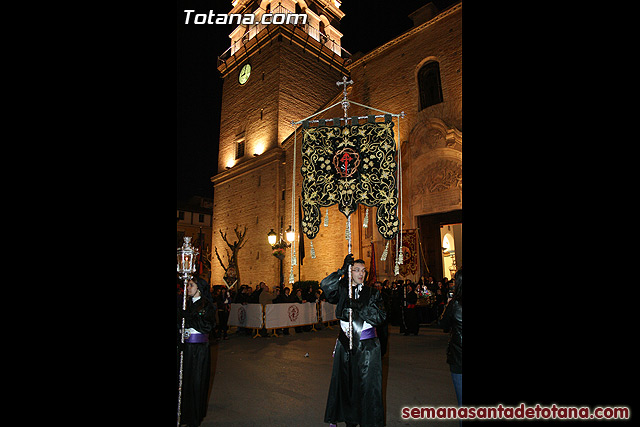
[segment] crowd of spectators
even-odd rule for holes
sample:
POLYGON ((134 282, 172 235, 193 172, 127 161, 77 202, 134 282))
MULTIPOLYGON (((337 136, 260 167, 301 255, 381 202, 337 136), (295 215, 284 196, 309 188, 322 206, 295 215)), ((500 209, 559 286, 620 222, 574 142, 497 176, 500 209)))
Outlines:
POLYGON ((445 277, 437 282, 430 276, 422 276, 415 284, 411 279, 377 282, 373 285, 381 290, 388 315, 389 324, 403 327, 403 309, 411 304, 415 305, 417 321, 420 324, 432 324, 440 317, 448 301, 452 297, 454 290, 454 282, 445 277))
MULTIPOLYGON (((422 276, 416 284, 410 279, 376 281, 372 285, 381 291, 389 325, 400 326, 400 333, 418 335, 418 325, 423 324, 432 324, 439 319, 448 301, 452 297, 454 290, 454 282, 445 277, 437 282, 430 276, 422 276)), ((222 285, 216 285, 212 287, 212 296, 216 306, 217 318, 217 327, 210 337, 215 341, 228 339, 228 318, 231 303, 248 304, 255 303, 264 304, 295 303, 318 302, 326 299, 318 282, 296 282, 293 286, 293 294, 290 286, 280 287, 276 286, 272 289, 263 281, 253 287, 246 285, 241 285, 237 290, 233 287, 229 289, 222 285)), ((295 333, 311 331, 312 325, 295 327, 295 333)), ((279 334, 290 335, 289 327, 275 331, 279 334)), ((251 334, 251 330, 246 328, 239 328, 238 333, 243 334, 251 334)), ((267 330, 263 329, 259 332, 261 336, 270 336, 267 330)), ((179 293, 182 288, 178 285, 179 293)))

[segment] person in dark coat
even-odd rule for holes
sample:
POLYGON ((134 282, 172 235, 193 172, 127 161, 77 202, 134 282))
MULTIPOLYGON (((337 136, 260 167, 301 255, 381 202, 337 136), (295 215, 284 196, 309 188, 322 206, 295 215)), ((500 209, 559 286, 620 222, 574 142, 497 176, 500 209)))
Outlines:
MULTIPOLYGON (((208 283, 203 278, 195 278, 188 281, 187 292, 187 307, 185 311, 180 310, 185 319, 185 342, 183 348, 183 375, 180 422, 189 426, 199 426, 206 414, 208 403, 208 393, 210 377, 211 359, 209 340, 209 334, 215 326, 215 310, 208 283)), ((182 319, 178 319, 181 326, 182 319)))
POLYGON ((255 291, 251 294, 247 302, 250 303, 259 303, 259 296, 263 289, 263 284, 266 285, 265 282, 261 281, 256 287, 255 291))
POLYGON ((455 278, 455 292, 452 298, 448 303, 440 319, 440 325, 445 332, 450 332, 450 337, 447 349, 447 363, 449 364, 455 391, 457 397, 458 405, 462 407, 462 268, 457 271, 455 278))
MULTIPOLYGON (((285 286, 284 291, 280 292, 280 288, 275 288, 276 294, 277 294, 276 298, 272 299, 274 304, 286 303, 290 302, 290 299, 289 294, 290 288, 286 287, 285 286)), ((289 328, 281 328, 283 329, 279 329, 275 332, 279 333, 283 333, 285 335, 290 335, 290 333, 289 328)))
POLYGON ((363 285, 366 271, 364 261, 360 259, 354 261, 353 254, 345 256, 343 267, 322 280, 321 287, 328 303, 337 304, 336 316, 340 321, 340 334, 335 346, 333 366, 324 418, 325 422, 334 425, 339 422, 346 422, 347 426, 359 425, 364 427, 384 425, 384 409, 382 395, 382 353, 380 340, 377 335, 376 327, 386 325, 386 313, 384 309, 380 292, 372 287, 363 285), (348 332, 349 308, 351 308, 353 325, 352 338, 353 349, 349 350, 348 332), (351 264, 353 299, 348 297, 348 272, 351 264))
POLYGON ((218 315, 219 322, 219 326, 218 337, 224 340, 228 340, 228 320, 230 309, 231 298, 228 294, 228 289, 222 288, 216 298, 216 303, 218 315))
POLYGON ((410 284, 406 284, 406 305, 404 308, 404 316, 406 328, 404 335, 406 336, 410 334, 417 335, 419 330, 419 326, 416 309, 417 299, 417 295, 410 284))
MULTIPOLYGON (((302 295, 302 289, 298 288, 295 293, 290 298, 290 302, 297 303, 301 304, 306 302, 302 295)), ((301 326, 297 326, 296 325, 295 330, 296 333, 300 333, 304 332, 303 327, 301 326)))

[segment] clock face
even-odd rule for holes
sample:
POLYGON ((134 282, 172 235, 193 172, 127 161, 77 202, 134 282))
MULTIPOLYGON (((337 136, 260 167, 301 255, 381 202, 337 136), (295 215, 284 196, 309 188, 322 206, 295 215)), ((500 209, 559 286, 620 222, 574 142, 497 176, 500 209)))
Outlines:
POLYGON ((246 83, 249 78, 251 72, 251 68, 250 64, 246 63, 242 68, 239 75, 239 82, 241 85, 245 83, 246 83))

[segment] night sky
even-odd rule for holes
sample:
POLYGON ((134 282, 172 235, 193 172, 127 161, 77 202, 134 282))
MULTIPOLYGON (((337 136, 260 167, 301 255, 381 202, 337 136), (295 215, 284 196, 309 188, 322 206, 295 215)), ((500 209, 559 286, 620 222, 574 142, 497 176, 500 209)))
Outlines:
MULTIPOLYGON (((177 201, 184 201, 195 195, 213 197, 213 187, 209 178, 217 173, 217 163, 222 80, 216 67, 217 57, 229 47, 229 34, 236 25, 195 25, 192 20, 186 25, 184 10, 193 10, 197 13, 228 13, 231 8, 231 2, 192 0, 179 0, 176 12, 177 30, 177 201)), ((341 8, 346 15, 341 21, 339 30, 343 33, 342 46, 353 55, 359 51, 366 53, 413 27, 408 14, 428 3, 428 0, 408 0, 393 2, 394 7, 390 9, 388 0, 343 0, 341 8)), ((434 0, 434 4, 441 10, 457 2, 457 0, 434 0)))

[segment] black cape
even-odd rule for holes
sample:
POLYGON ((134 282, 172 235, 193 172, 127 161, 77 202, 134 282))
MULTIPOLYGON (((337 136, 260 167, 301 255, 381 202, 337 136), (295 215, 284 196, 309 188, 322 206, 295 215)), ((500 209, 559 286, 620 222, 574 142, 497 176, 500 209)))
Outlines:
MULTIPOLYGON (((180 424, 188 424, 199 425, 206 414, 208 403, 208 394, 210 378, 211 356, 209 342, 203 343, 185 343, 183 358, 183 375, 180 424)), ((193 328, 202 333, 208 335, 215 325, 215 311, 213 305, 209 299, 202 297, 194 303, 188 298, 185 314, 185 329, 193 328)))
POLYGON ((419 332, 419 323, 417 315, 417 309, 407 307, 411 304, 415 306, 417 302, 417 295, 414 290, 410 292, 407 292, 406 301, 407 306, 403 307, 404 322, 403 327, 405 328, 401 328, 401 333, 418 334, 419 332))
MULTIPOLYGON (((386 313, 384 309, 380 292, 368 286, 363 286, 353 309, 353 350, 349 351, 348 337, 342 330, 336 344, 331 378, 324 420, 327 423, 347 422, 365 427, 384 425, 384 408, 382 394, 382 349, 379 337, 363 340, 359 340, 364 321, 371 325, 386 332, 386 313)), ((340 274, 336 272, 324 278, 320 285, 329 303, 336 304, 336 318, 348 321, 348 312, 345 306, 349 299, 346 277, 341 280, 340 274)))

